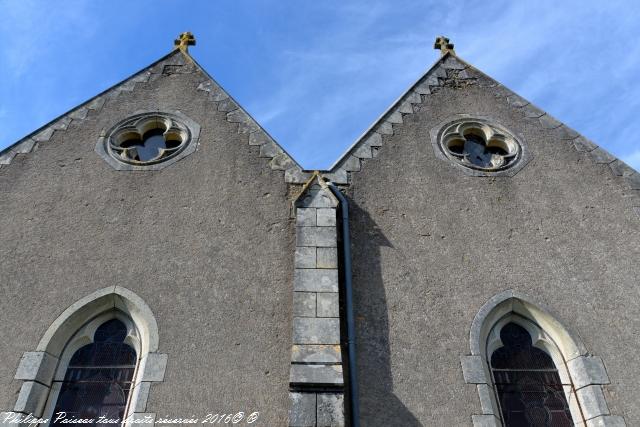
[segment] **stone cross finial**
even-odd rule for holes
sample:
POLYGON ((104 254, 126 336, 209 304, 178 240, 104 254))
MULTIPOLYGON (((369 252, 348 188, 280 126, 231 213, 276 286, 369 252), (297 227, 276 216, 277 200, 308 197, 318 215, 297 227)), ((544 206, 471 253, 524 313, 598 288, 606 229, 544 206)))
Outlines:
POLYGON ((446 53, 450 52, 453 54, 455 54, 454 48, 454 44, 449 42, 449 39, 443 36, 440 36, 436 38, 434 45, 434 49, 440 49, 441 51, 441 55, 445 55, 446 53))
POLYGON ((191 32, 182 32, 176 40, 174 40, 174 45, 176 49, 179 49, 185 52, 188 52, 188 46, 196 45, 196 40, 191 32))

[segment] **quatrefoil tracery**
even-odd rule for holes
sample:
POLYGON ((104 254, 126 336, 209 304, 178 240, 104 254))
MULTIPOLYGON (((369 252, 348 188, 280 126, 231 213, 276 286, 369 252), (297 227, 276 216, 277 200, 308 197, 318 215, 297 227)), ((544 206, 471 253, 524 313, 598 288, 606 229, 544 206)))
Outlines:
POLYGON ((442 132, 441 145, 444 152, 447 156, 463 166, 477 170, 491 172, 503 170, 513 165, 519 159, 521 152, 521 147, 514 137, 507 132, 485 123, 478 121, 462 121, 450 125, 442 132))
POLYGON ((144 114, 122 123, 111 133, 108 144, 109 150, 113 157, 123 162, 135 165, 143 165, 157 163, 175 156, 190 142, 190 132, 188 128, 171 116, 163 114, 144 114))

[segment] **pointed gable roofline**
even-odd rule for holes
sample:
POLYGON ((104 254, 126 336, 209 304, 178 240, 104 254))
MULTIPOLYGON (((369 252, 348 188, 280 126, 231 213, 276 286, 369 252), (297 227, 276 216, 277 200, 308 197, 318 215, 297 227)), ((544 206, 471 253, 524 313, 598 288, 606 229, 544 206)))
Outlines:
MULTIPOLYGON (((508 103, 512 108, 520 110, 525 118, 538 121, 543 128, 560 131, 560 139, 571 144, 577 151, 587 153, 594 163, 608 165, 613 175, 623 178, 631 189, 640 191, 640 174, 632 168, 577 132, 543 111, 457 56, 453 50, 445 49, 441 57, 364 132, 356 141, 334 164, 329 170, 321 171, 325 178, 337 184, 347 185, 351 182, 350 175, 360 170, 365 160, 375 158, 386 136, 393 135, 395 127, 402 125, 404 116, 414 113, 416 106, 423 102, 423 98, 438 90, 441 86, 475 84, 477 78, 471 76, 468 70, 483 76, 491 83, 487 87, 494 91, 496 97, 508 103)), ((199 84, 197 89, 206 93, 210 101, 216 103, 216 109, 227 113, 227 121, 238 124, 238 133, 247 135, 249 145, 260 146, 260 157, 268 158, 270 169, 284 171, 285 182, 292 184, 304 184, 312 177, 313 171, 303 169, 206 71, 191 56, 186 49, 176 49, 143 69, 56 118, 11 145, 0 151, 0 168, 10 164, 15 156, 31 153, 40 143, 49 141, 55 132, 65 131, 72 121, 85 121, 90 111, 100 111, 106 102, 117 98, 120 93, 134 91, 137 85, 152 81, 162 75, 161 65, 184 65, 186 59, 197 67, 207 79, 199 84)))
POLYGON ((36 149, 38 144, 49 141, 55 132, 66 131, 71 123, 77 121, 83 121, 87 118, 90 111, 99 112, 107 101, 116 99, 122 91, 130 92, 134 91, 137 85, 153 81, 161 76, 165 66, 178 66, 192 63, 207 79, 200 83, 196 90, 205 92, 209 101, 215 103, 218 111, 226 112, 226 118, 228 122, 238 124, 238 133, 246 135, 248 144, 260 146, 259 157, 269 158, 269 165, 271 169, 284 171, 286 183, 304 184, 312 174, 303 171, 300 165, 224 90, 188 52, 186 48, 176 48, 168 54, 141 70, 74 108, 63 114, 11 145, 0 151, 0 168, 10 164, 16 155, 25 155, 36 149))
MULTIPOLYGON (((457 56, 452 48, 442 52, 442 56, 381 115, 334 164, 329 170, 323 171, 322 175, 338 184, 349 184, 352 173, 360 171, 368 159, 376 158, 386 136, 392 136, 395 128, 402 125, 405 116, 414 113, 425 98, 445 86, 460 86, 476 84, 478 79, 472 75, 480 75, 487 79, 490 83, 483 86, 493 91, 496 98, 505 102, 512 108, 520 111, 526 119, 537 121, 542 128, 557 131, 561 140, 569 144, 578 152, 587 153, 593 163, 607 165, 614 176, 623 178, 624 183, 632 190, 640 190, 640 174, 628 165, 577 132, 515 93, 457 56)), ((640 205, 635 210, 640 216, 640 205)))

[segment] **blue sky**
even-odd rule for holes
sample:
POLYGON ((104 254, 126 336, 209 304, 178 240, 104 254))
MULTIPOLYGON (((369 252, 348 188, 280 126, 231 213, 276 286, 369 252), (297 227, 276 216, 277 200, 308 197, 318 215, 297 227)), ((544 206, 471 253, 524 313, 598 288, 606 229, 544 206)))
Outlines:
POLYGON ((0 139, 0 149, 12 143, 33 130, 168 53, 177 34, 188 29, 196 35, 198 45, 189 51, 305 168, 328 168, 372 122, 439 57, 432 47, 435 36, 445 34, 455 43, 458 55, 640 170, 640 145, 634 125, 640 113, 640 1, 456 1, 355 0, 306 2, 289 0, 187 1, 63 1, 0 0, 0 139))

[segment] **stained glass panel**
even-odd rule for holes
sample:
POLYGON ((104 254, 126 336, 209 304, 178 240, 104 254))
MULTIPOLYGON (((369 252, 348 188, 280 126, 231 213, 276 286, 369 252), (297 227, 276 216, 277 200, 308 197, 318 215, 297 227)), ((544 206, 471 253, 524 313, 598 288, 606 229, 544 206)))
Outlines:
MULTIPOLYGON (((63 381, 54 412, 66 412, 68 418, 94 419, 89 425, 102 426, 98 421, 101 416, 110 419, 124 419, 127 401, 136 365, 136 354, 134 349, 124 342, 127 332, 126 326, 119 320, 113 319, 106 322, 99 327, 94 336, 94 342, 79 349, 75 352, 69 364, 63 381)), ((115 424, 103 424, 111 426, 115 424)))
POLYGON ((502 328, 500 336, 504 346, 496 350, 491 357, 491 367, 505 426, 531 427, 570 427, 574 425, 558 372, 551 357, 544 351, 533 346, 531 337, 527 330, 514 323, 509 323, 502 328))

